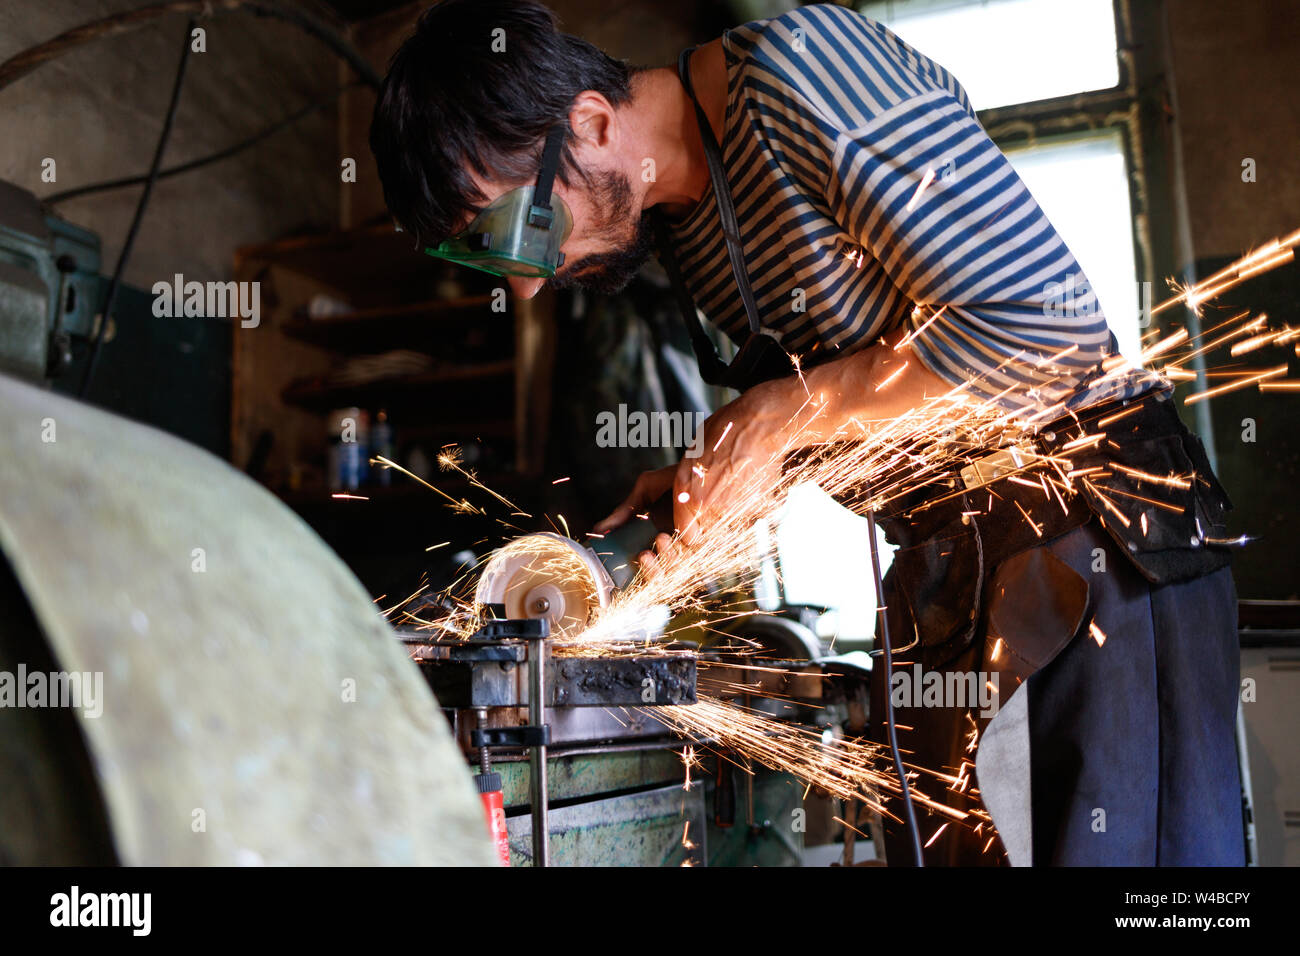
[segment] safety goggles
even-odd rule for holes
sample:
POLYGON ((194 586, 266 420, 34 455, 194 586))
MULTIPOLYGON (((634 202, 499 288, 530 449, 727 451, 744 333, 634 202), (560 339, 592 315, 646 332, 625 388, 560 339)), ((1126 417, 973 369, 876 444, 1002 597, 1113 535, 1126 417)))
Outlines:
POLYGON ((572 230, 572 217, 565 203, 551 192, 558 167, 565 129, 563 124, 557 124, 548 134, 536 184, 510 190, 493 201, 478 214, 465 231, 425 250, 426 254, 458 263, 495 275, 540 278, 552 278, 565 260, 560 248, 572 230))

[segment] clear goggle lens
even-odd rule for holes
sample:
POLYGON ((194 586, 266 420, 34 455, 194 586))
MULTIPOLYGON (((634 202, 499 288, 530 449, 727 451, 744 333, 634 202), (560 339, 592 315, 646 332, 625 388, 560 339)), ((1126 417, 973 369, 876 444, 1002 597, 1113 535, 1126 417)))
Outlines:
POLYGON ((429 255, 455 262, 495 275, 540 278, 552 278, 565 259, 560 249, 572 230, 572 216, 563 200, 552 193, 549 210, 534 206, 532 201, 535 185, 513 189, 499 197, 483 209, 464 232, 424 251, 429 255))

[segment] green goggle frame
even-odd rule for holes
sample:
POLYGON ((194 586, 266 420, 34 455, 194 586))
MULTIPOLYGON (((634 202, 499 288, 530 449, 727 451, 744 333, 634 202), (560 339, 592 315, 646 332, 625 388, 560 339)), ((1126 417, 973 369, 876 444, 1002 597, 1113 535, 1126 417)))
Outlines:
POLYGON ((565 260, 560 248, 572 231, 573 221, 567 205, 557 196, 552 196, 552 186, 558 168, 565 132, 565 124, 559 123, 548 132, 536 185, 511 189, 482 209, 465 231, 425 250, 426 254, 465 265, 494 275, 539 278, 552 278, 565 260))
POLYGON ((424 251, 429 255, 455 262, 495 275, 550 278, 564 262, 560 247, 572 231, 572 217, 566 205, 557 197, 552 197, 548 209, 535 204, 535 186, 527 186, 508 191, 484 208, 464 232, 424 251))

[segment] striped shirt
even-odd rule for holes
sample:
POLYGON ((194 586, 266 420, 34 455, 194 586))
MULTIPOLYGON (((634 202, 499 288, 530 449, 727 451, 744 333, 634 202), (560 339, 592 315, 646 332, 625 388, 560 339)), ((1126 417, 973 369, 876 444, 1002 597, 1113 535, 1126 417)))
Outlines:
MULTIPOLYGON (((723 161, 737 213, 745 259, 762 325, 808 365, 860 349, 907 323, 915 352, 933 373, 1011 408, 1034 410, 1061 403, 1071 410, 1147 391, 1163 381, 1147 371, 1127 371, 1100 378, 1099 362, 1119 349, 1080 266, 1001 152, 982 129, 962 87, 945 69, 914 50, 883 26, 843 7, 811 5, 773 19, 752 22, 723 34, 728 93, 722 143, 723 161)), ((670 225, 683 276, 699 308, 728 336, 740 342, 749 334, 746 315, 732 275, 711 187, 687 217, 670 225)))

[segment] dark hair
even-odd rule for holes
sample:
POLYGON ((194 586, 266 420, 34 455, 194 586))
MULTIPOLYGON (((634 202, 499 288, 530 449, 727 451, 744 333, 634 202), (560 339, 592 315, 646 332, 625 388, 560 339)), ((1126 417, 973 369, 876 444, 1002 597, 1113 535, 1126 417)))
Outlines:
MULTIPOLYGON (((536 177, 546 133, 556 122, 565 122, 576 95, 585 90, 598 91, 617 107, 630 99, 630 68, 582 39, 558 32, 553 12, 532 0, 443 0, 422 14, 415 31, 395 53, 379 94, 370 129, 370 145, 376 159, 387 206, 405 231, 412 233, 420 245, 434 245, 451 235, 467 216, 488 201, 469 178, 471 169, 483 177, 520 186, 536 177)), ((558 177, 568 186, 576 169, 567 140, 558 177)))

